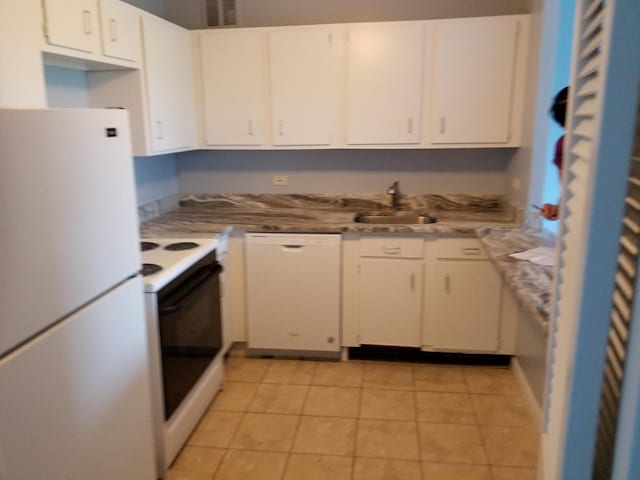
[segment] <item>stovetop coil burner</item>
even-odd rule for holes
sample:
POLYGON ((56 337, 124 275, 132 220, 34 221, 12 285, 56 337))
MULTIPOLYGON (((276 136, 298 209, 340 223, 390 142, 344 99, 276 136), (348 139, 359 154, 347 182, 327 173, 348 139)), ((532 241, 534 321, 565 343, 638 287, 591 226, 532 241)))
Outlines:
POLYGON ((176 242, 178 243, 173 243, 168 245, 164 247, 165 250, 174 251, 180 251, 193 249, 198 247, 199 245, 198 243, 192 242, 176 242))
POLYGON ((141 272, 143 276, 147 276, 158 272, 163 269, 160 265, 148 263, 143 263, 142 266, 141 272))
POLYGON ((160 245, 158 243, 146 241, 141 241, 140 244, 140 248, 142 252, 152 250, 158 248, 160 245))

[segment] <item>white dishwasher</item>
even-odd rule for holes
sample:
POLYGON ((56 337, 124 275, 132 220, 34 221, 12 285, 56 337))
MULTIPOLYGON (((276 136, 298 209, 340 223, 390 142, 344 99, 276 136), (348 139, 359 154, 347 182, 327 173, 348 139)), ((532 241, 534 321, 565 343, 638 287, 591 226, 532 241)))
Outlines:
POLYGON ((340 296, 341 235, 336 234, 261 234, 246 234, 247 317, 248 321, 248 346, 250 353, 259 355, 263 354, 329 357, 338 357, 340 349, 339 333, 340 323, 340 296))

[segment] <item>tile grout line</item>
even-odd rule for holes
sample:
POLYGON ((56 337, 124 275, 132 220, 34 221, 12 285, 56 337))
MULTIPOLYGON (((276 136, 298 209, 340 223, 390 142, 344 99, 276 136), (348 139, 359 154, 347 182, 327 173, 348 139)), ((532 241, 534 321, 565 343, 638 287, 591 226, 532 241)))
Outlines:
POLYGON ((424 474, 423 461, 423 457, 421 441, 420 426, 420 421, 418 403, 418 392, 416 382, 417 382, 416 375, 416 366, 414 363, 412 366, 413 382, 414 390, 413 388, 414 411, 415 419, 416 437, 418 449, 419 475, 421 480, 425 480, 424 474))
POLYGON ((303 415, 311 390, 311 384, 315 375, 317 368, 317 364, 314 364, 313 373, 311 374, 310 383, 306 385, 307 389, 299 412, 295 430, 291 440, 291 443, 289 447, 285 461, 283 470, 280 479, 284 480, 290 461, 293 451, 295 443, 300 427, 302 421, 303 415))
MULTIPOLYGON (((226 447, 226 451, 224 456, 216 473, 217 474, 227 456, 229 451, 232 450, 231 446, 245 420, 250 412, 251 405, 255 399, 259 386, 258 386, 251 397, 251 400, 247 404, 244 410, 241 412, 242 416, 231 437, 226 447)), ((261 378, 263 378, 270 367, 268 364, 261 378)), ((260 385, 263 383, 253 382, 246 382, 249 383, 256 383, 260 385)))
POLYGON ((473 401, 473 394, 472 389, 468 381, 467 372, 463 367, 463 373, 465 384, 467 388, 467 395, 471 406, 471 410, 475 420, 475 425, 477 429, 484 454, 486 460, 486 464, 490 479, 493 479, 493 470, 490 462, 488 450, 481 425, 479 420, 479 416, 476 411, 473 401))
POLYGON ((364 382, 366 364, 363 364, 362 371, 362 375, 360 381, 359 393, 358 406, 356 413, 355 421, 354 442, 352 455, 351 468, 351 480, 355 480, 356 470, 356 461, 358 436, 360 428, 360 424, 363 398, 364 382))

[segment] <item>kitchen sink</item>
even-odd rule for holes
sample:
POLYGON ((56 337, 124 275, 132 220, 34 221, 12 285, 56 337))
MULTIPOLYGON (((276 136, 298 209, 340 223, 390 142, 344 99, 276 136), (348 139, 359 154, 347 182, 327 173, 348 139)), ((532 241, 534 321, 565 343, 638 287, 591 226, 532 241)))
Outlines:
POLYGON ((371 213, 357 213, 354 217, 354 222, 358 223, 379 224, 425 224, 436 223, 437 220, 429 215, 411 212, 396 212, 392 213, 380 212, 375 212, 371 213))

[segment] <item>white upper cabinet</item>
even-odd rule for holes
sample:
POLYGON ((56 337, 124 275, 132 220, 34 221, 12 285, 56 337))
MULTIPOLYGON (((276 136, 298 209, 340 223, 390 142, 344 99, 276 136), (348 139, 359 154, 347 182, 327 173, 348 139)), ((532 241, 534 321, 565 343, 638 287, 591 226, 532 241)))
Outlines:
POLYGON ((277 145, 331 145, 337 127, 340 92, 340 81, 338 73, 339 54, 333 29, 308 27, 308 29, 277 30, 269 33, 270 64, 271 70, 272 130, 272 144, 277 145))
POLYGON ((422 106, 422 99, 424 48, 424 37, 425 23, 406 23, 349 25, 347 44, 347 144, 415 144, 420 142, 420 118, 422 106))
POLYGON ((520 110, 514 108, 517 95, 522 93, 516 87, 516 77, 519 71, 518 62, 522 63, 524 55, 520 50, 522 17, 505 16, 503 17, 473 18, 437 21, 432 26, 432 83, 430 91, 430 107, 428 111, 429 137, 433 143, 501 144, 510 142, 518 122, 514 122, 514 117, 520 110))
POLYGON ((148 118, 148 134, 150 138, 150 151, 156 153, 193 149, 196 143, 194 85, 191 32, 152 15, 145 15, 142 22, 143 28, 144 65, 146 83, 148 118))
POLYGON ((140 31, 140 18, 135 9, 128 4, 118 0, 100 0, 100 10, 102 41, 104 55, 124 60, 129 60, 135 62, 139 61, 141 48, 140 31))
POLYGON ((69 48, 88 53, 100 53, 100 23, 97 0, 43 0, 46 25, 46 41, 51 45, 69 48))
POLYGON ((40 0, 1 0, 0 5, 0 69, 0 108, 46 108, 47 104, 45 81, 42 63, 42 27, 43 23, 42 6, 40 0))
POLYGON ((201 59, 203 84, 205 125, 204 132, 206 145, 262 145, 270 142, 270 128, 268 114, 268 82, 269 78, 267 33, 262 31, 245 30, 236 32, 223 32, 209 31, 201 34, 201 59))
POLYGON ((96 63, 104 64, 101 68, 110 65, 137 68, 141 53, 140 22, 141 10, 119 0, 43 0, 46 42, 43 46, 43 51, 64 56, 64 60, 49 57, 45 57, 45 62, 89 70, 93 69, 96 63))

